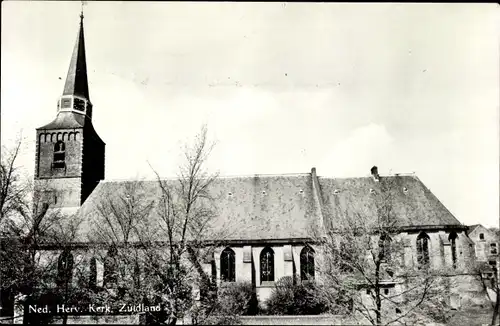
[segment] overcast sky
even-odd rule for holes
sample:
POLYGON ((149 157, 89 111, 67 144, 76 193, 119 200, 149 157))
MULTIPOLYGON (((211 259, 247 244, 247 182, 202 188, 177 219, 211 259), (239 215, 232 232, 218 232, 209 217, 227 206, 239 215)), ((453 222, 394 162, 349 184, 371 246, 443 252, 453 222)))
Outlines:
MULTIPOLYGON (((176 175, 183 142, 193 137, 204 122, 208 124, 210 139, 218 141, 208 164, 223 175, 306 173, 314 166, 320 176, 340 177, 367 176, 372 165, 377 165, 381 174, 414 172, 462 223, 498 226, 499 214, 499 8, 494 4, 372 4, 272 3, 89 2, 84 8, 85 37, 90 94, 94 107, 93 125, 106 144, 106 180, 153 176, 147 161, 164 176, 176 175)), ((34 172, 35 129, 55 118, 57 101, 62 91, 78 29, 80 2, 56 2, 17 1, 2 2, 1 91, 1 142, 7 146, 21 131, 26 140, 19 163, 30 173, 34 172)))

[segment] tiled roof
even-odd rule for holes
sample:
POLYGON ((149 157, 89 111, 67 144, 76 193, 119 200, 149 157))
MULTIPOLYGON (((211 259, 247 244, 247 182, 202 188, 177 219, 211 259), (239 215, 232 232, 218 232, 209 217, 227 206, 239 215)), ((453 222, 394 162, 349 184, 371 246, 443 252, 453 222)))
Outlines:
POLYGON ((46 125, 45 125, 37 129, 65 129, 80 128, 84 127, 85 123, 85 116, 80 114, 76 114, 71 112, 60 112, 54 120, 46 125))
POLYGON ((468 233, 470 233, 474 231, 478 226, 481 226, 481 224, 474 224, 476 225, 472 225, 468 226, 468 233))
MULTIPOLYGON (((296 175, 276 175, 270 176, 260 175, 241 177, 220 177, 211 184, 209 191, 213 199, 216 216, 212 224, 214 228, 211 234, 222 233, 225 240, 259 240, 300 239, 309 238, 313 231, 322 229, 324 221, 334 226, 338 215, 347 210, 354 212, 362 212, 373 219, 376 216, 370 190, 378 186, 372 178, 317 178, 318 188, 314 186, 315 173, 296 175), (319 197, 316 188, 322 193, 319 197)), ((402 226, 416 227, 421 226, 442 226, 463 227, 460 223, 422 183, 419 179, 413 176, 388 177, 398 186, 394 188, 394 209, 402 226)), ((101 181, 79 210, 80 216, 84 217, 86 222, 82 230, 82 236, 92 228, 96 226, 95 219, 99 214, 96 208, 101 204, 119 197, 124 198, 127 187, 134 183, 139 186, 144 197, 157 202, 161 192, 157 181, 101 181)), ((157 210, 153 209, 149 215, 151 230, 159 230, 157 210)), ((168 180, 168 184, 175 184, 177 180, 168 180)), ((160 238, 165 235, 159 232, 160 238)))
POLYGON ((391 207, 393 216, 397 216, 399 227, 407 227, 461 226, 461 224, 418 178, 412 174, 403 176, 380 177, 380 181, 376 181, 371 177, 334 179, 330 178, 319 178, 324 210, 334 228, 337 221, 336 217, 345 214, 359 214, 369 221, 375 222, 377 215, 377 205, 381 206, 374 199, 376 193, 384 182, 391 184, 387 188, 390 194, 386 198, 391 207))
MULTIPOLYGON (((312 199, 312 187, 311 178, 309 174, 290 176, 264 176, 225 178, 218 178, 211 184, 210 193, 214 203, 214 210, 217 217, 211 221, 215 229, 211 234, 223 231, 225 240, 251 240, 274 239, 307 238, 309 228, 317 227, 320 217, 312 199)), ((123 196, 127 186, 136 183, 147 197, 153 200, 158 199, 161 193, 157 181, 104 181, 99 184, 80 209, 80 214, 90 221, 96 217, 99 213, 96 208, 100 202, 118 196, 123 196)), ((150 215, 151 225, 156 225, 158 218, 155 208, 150 215)), ((174 184, 176 180, 167 180, 169 184, 174 184)))

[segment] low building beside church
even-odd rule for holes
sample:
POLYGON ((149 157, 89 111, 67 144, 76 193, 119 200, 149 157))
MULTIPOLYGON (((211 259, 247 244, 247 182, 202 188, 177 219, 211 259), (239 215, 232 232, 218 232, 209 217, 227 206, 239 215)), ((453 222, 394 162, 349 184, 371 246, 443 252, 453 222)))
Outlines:
POLYGON ((495 270, 498 278, 500 258, 498 244, 499 246, 499 233, 498 229, 489 229, 480 224, 476 224, 468 227, 468 235, 475 245, 475 254, 477 261, 486 265, 484 276, 489 279, 492 279, 495 275, 495 270))

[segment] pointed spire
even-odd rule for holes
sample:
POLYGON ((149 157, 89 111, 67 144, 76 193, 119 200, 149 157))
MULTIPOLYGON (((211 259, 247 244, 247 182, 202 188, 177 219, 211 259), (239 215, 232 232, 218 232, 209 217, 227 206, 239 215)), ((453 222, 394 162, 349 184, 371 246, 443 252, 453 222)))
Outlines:
POLYGON ((71 59, 69 68, 64 88, 63 95, 74 95, 82 97, 90 101, 89 96, 85 49, 83 23, 83 7, 80 16, 80 26, 78 36, 76 41, 71 59))

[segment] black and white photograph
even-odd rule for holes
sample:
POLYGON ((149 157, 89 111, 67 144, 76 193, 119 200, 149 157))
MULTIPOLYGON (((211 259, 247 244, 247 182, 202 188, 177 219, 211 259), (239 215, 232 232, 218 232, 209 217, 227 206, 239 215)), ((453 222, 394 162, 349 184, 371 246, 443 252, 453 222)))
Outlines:
POLYGON ((500 325, 500 229, 500 13, 498 3, 405 3, 114 1, 2 1, 1 18, 0 324, 244 325, 500 325))

